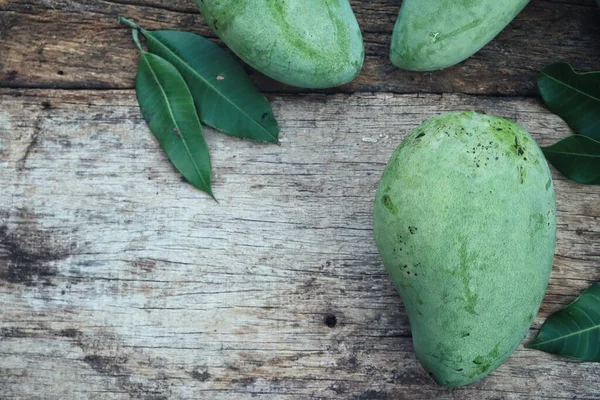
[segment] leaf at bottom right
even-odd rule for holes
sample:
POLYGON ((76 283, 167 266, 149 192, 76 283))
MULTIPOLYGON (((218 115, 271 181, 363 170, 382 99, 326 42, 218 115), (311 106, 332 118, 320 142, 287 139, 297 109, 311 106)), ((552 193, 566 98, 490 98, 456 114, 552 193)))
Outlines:
POLYGON ((545 156, 552 165, 565 176, 577 182, 584 184, 600 184, 600 142, 582 135, 572 135, 550 146, 542 148, 545 156))
POLYGON ((572 358, 584 361, 600 362, 600 284, 594 284, 568 306, 550 315, 543 325, 536 339, 529 343, 525 347, 572 358))

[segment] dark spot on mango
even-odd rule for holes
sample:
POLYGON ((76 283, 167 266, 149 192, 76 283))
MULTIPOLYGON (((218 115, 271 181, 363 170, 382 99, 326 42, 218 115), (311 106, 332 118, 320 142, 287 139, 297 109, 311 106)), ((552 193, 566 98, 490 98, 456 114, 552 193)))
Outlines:
POLYGON ((385 194, 382 198, 383 203, 390 213, 395 215, 396 213, 396 209, 389 195, 385 194))
POLYGON ((518 156, 522 156, 524 154, 524 150, 522 146, 520 144, 517 136, 515 136, 515 143, 513 147, 514 147, 515 151, 518 156))
POLYGON ((523 184, 525 179, 525 171, 523 167, 521 166, 518 167, 519 175, 519 180, 521 184, 523 184))

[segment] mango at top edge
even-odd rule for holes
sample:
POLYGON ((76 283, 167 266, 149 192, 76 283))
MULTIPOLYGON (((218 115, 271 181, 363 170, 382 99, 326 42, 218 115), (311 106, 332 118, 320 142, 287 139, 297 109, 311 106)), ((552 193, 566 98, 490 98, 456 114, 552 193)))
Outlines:
POLYGON ((442 69, 459 63, 476 53, 504 29, 527 4, 530 0, 432 0, 428 1, 416 0, 404 0, 393 33, 390 56, 391 62, 398 68, 416 71, 430 71, 442 69))
POLYGON ((244 61, 257 70, 270 77, 286 84, 307 88, 324 88, 338 86, 349 82, 357 76, 363 66, 364 52, 361 32, 348 0, 195 0, 205 20, 229 48, 244 61))

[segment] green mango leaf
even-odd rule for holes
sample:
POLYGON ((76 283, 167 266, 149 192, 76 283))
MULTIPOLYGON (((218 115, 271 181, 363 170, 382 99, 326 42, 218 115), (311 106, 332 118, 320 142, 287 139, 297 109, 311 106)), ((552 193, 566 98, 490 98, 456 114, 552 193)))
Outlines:
POLYGON ((583 184, 600 184, 600 142, 596 141, 585 136, 577 135, 572 135, 550 146, 542 148, 545 156, 552 165, 565 176, 573 180, 583 184))
POLYGON ((206 124, 233 136, 268 142, 278 142, 279 128, 268 100, 259 92, 244 70, 234 58, 211 41, 193 33, 170 30, 160 30, 152 31, 146 30, 127 20, 121 18, 122 22, 136 29, 145 36, 148 51, 161 57, 173 64, 181 73, 190 89, 202 121, 206 124))
POLYGON ((203 136, 201 127, 191 94, 183 78, 174 66, 159 56, 143 51, 141 50, 140 62, 136 78, 136 93, 142 113, 151 131, 156 137, 172 163, 193 186, 207 193, 214 199, 211 187, 211 166, 208 148, 203 136))
POLYGON ((589 288, 567 307, 552 314, 544 323, 536 339, 525 346, 527 348, 535 349, 584 361, 600 362, 600 284, 595 284, 589 288))
POLYGON ((549 109, 566 121, 575 132, 600 141, 600 72, 576 73, 568 63, 555 63, 544 68, 538 80, 538 85, 541 95, 549 109))

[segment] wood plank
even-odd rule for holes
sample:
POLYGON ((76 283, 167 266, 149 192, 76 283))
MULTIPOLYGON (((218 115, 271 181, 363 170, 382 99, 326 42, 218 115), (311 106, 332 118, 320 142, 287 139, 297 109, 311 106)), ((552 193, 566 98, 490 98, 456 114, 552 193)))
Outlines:
MULTIPOLYGON (((191 31, 214 38, 191 0, 174 0, 167 3, 159 0, 49 0, 42 2, 25 2, 17 0, 3 0, 0 6, 0 87, 105 88, 132 88, 137 64, 137 54, 128 31, 117 23, 118 14, 128 17, 151 29, 177 29, 191 31)), ((539 71, 547 64, 557 61, 569 61, 578 69, 585 71, 600 67, 600 13, 594 0, 534 0, 514 22, 492 42, 472 58, 457 66, 433 73, 415 73, 395 69, 388 60, 390 37, 399 8, 399 0, 354 1, 353 5, 364 34, 367 56, 363 72, 354 82, 325 92, 350 92, 381 91, 399 93, 436 93, 449 92, 494 95, 536 95, 535 81, 539 71)), ((275 92, 307 92, 277 83, 257 73, 251 75, 262 91, 275 92)))
MULTIPOLYGON (((433 385, 414 357, 406 313, 381 265, 371 230, 371 206, 378 179, 390 154, 402 138, 423 119, 449 110, 476 109, 513 118, 530 130, 542 146, 570 133, 566 125, 534 99, 454 95, 343 94, 270 97, 282 126, 282 146, 259 144, 231 138, 206 129, 214 166, 214 187, 219 205, 180 180, 142 121, 133 91, 1 90, 0 97, 0 286, 0 385, 3 398, 94 399, 126 399, 130 398, 271 399, 563 399, 600 397, 599 365, 575 362, 519 347, 512 357, 486 380, 464 388, 446 389, 433 385)), ((578 185, 555 174, 559 226, 557 256, 547 296, 527 340, 531 339, 547 315, 569 301, 600 276, 600 188, 578 185)))

